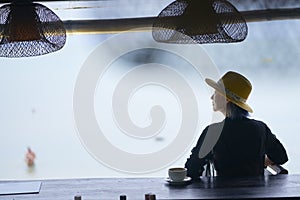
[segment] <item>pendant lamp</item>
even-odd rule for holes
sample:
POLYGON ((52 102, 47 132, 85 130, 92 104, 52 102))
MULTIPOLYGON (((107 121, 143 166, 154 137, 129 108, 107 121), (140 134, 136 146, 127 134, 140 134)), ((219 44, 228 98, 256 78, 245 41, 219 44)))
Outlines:
POLYGON ((232 4, 225 0, 177 0, 169 5, 161 11, 156 20, 154 21, 152 35, 156 41, 166 43, 189 44, 193 44, 198 43, 202 44, 207 43, 226 43, 243 41, 246 37, 248 31, 245 19, 243 17, 232 4))
POLYGON ((45 6, 40 4, 25 0, 19 0, 2 6, 0 9, 0 57, 24 57, 37 56, 46 54, 57 51, 63 47, 66 41, 66 32, 63 23, 55 13, 45 6))

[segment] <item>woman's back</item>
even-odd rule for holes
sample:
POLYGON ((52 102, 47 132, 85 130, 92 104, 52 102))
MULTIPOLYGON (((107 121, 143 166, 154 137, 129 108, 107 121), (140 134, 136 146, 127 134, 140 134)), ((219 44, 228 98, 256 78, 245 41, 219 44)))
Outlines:
POLYGON ((258 121, 244 117, 245 118, 235 119, 226 118, 221 135, 213 150, 213 159, 218 176, 254 176, 263 175, 264 171, 264 162, 265 154, 269 153, 281 157, 278 161, 285 162, 286 155, 284 148, 263 122, 258 121), (268 145, 273 145, 274 141, 278 149, 272 150, 277 152, 268 152, 268 145), (276 155, 281 152, 282 155, 276 155))

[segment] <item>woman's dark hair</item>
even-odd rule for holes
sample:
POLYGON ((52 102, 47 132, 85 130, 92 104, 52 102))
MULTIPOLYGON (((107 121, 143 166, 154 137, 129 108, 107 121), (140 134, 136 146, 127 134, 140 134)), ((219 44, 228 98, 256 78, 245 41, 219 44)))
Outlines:
POLYGON ((226 112, 227 117, 231 118, 232 119, 239 119, 244 118, 249 116, 249 112, 246 110, 238 106, 231 102, 228 102, 227 105, 227 114, 226 112))

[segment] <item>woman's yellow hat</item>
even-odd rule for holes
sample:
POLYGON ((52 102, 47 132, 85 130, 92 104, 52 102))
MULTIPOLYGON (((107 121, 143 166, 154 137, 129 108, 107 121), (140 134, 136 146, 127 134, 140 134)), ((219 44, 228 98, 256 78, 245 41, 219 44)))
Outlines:
POLYGON ((210 79, 205 79, 206 83, 210 86, 212 87, 221 94, 225 96, 227 100, 248 111, 249 112, 253 112, 252 108, 246 103, 247 99, 251 92, 252 88, 252 86, 249 80, 242 75, 238 73, 231 71, 229 71, 220 79, 216 82, 210 79))

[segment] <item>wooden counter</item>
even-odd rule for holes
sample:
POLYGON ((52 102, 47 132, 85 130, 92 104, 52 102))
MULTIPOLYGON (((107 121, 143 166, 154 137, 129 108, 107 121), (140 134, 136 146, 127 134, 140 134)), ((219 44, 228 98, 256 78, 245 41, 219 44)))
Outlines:
MULTIPOLYGON (((289 199, 300 199, 300 175, 278 175, 276 176, 270 176, 250 178, 223 179, 219 177, 211 178, 202 178, 201 180, 182 186, 172 186, 167 183, 164 178, 111 178, 79 179, 57 180, 41 180, 41 187, 39 193, 35 194, 1 195, 0 200, 19 200, 73 200, 75 195, 81 195, 83 200, 118 200, 120 195, 126 194, 128 200, 144 200, 145 193, 152 193, 156 195, 156 199, 205 199, 289 199)), ((17 181, 0 181, 0 184, 9 184, 17 181)))

